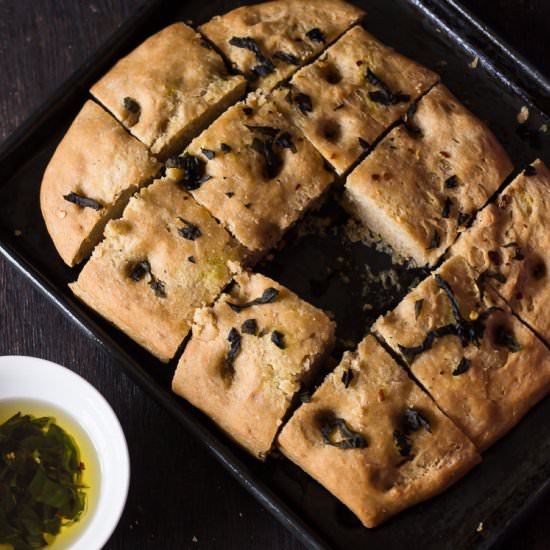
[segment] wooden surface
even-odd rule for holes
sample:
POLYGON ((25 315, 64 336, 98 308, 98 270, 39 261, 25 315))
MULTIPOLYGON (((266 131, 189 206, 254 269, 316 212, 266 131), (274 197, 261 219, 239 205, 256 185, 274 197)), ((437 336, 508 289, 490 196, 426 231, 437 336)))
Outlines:
MULTIPOLYGON (((95 385, 111 404, 121 420, 128 441, 132 464, 132 482, 127 506, 119 525, 106 549, 147 549, 214 548, 235 549, 252 548, 288 550, 303 547, 249 496, 203 449, 200 443, 187 436, 186 432, 125 376, 50 304, 4 261, 0 259, 0 355, 23 354, 45 358, 68 366, 95 385)), ((0 140, 5 139, 74 69, 78 67, 142 1, 135 0, 0 0, 0 140)), ((549 34, 550 30, 550 2, 546 0, 464 0, 468 6, 546 74, 550 76, 549 34)), ((549 499, 542 503, 531 519, 517 531, 506 545, 506 549, 550 549, 549 499)))

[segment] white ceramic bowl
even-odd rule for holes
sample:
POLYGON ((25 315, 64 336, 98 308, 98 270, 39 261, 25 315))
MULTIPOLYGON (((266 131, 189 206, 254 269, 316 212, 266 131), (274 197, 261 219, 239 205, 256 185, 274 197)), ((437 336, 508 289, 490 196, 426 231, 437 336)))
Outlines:
POLYGON ((99 550, 105 544, 117 525, 125 505, 129 486, 130 472, 129 455, 123 431, 115 414, 108 403, 96 389, 81 377, 65 367, 38 358, 19 356, 0 356, 0 401, 9 400, 31 400, 53 405, 52 415, 55 416, 55 409, 59 409, 74 420, 87 436, 96 454, 99 470, 100 488, 94 503, 90 507, 82 518, 82 526, 78 530, 78 536, 70 542, 69 546, 61 542, 52 544, 48 549, 99 550))

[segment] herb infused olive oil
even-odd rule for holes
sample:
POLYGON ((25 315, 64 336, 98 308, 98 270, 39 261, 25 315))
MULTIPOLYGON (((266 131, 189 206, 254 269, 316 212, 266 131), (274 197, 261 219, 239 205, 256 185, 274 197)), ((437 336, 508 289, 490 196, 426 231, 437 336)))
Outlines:
POLYGON ((31 400, 2 400, 0 404, 0 550, 22 550, 45 547, 55 550, 67 550, 76 539, 95 510, 100 488, 100 472, 97 457, 91 442, 83 430, 70 415, 48 403, 31 400))

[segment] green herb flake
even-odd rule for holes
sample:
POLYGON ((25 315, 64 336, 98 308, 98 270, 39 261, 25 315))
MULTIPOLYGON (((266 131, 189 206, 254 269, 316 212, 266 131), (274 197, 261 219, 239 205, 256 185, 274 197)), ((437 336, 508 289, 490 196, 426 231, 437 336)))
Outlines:
POLYGON ((90 208, 98 211, 104 207, 100 203, 91 198, 85 197, 74 192, 69 193, 62 196, 65 200, 83 208, 90 208))
POLYGON ((187 240, 193 241, 202 236, 202 232, 198 226, 180 217, 178 218, 185 226, 177 229, 178 234, 182 237, 187 240))
POLYGON ((251 318, 244 321, 241 326, 241 331, 243 334, 256 335, 258 330, 258 327, 256 319, 251 318))
POLYGON ((431 424, 419 411, 412 407, 405 408, 403 415, 403 430, 405 434, 409 434, 417 431, 422 428, 427 432, 431 433, 431 424))
POLYGON ((274 330, 271 335, 271 340, 274 345, 281 349, 285 349, 286 345, 284 339, 284 334, 277 330, 274 330))
POLYGON ((148 283, 150 288, 154 291, 156 297, 161 298, 166 298, 166 294, 165 283, 159 280, 153 279, 148 283))
POLYGON ((18 550, 28 550, 47 546, 44 534, 57 535, 63 526, 67 526, 79 521, 86 507, 86 488, 81 481, 84 468, 79 451, 72 437, 55 423, 55 419, 47 417, 37 418, 19 412, 0 426, 0 544, 7 544, 18 550))
POLYGON ((292 65, 297 66, 300 64, 300 60, 295 55, 282 51, 276 51, 273 55, 273 57, 288 64, 292 65))
POLYGON ((137 263, 132 266, 129 272, 129 276, 133 281, 138 282, 143 279, 145 275, 151 273, 151 268, 149 263, 146 259, 137 263))
POLYGON ((209 160, 211 160, 215 158, 215 151, 205 148, 201 148, 201 151, 204 156, 209 160))
POLYGON ((347 389, 353 379, 354 375, 353 371, 350 367, 349 369, 345 370, 343 374, 342 375, 341 380, 345 388, 347 389))
POLYGON ((270 288, 265 289, 260 297, 245 303, 241 304, 236 304, 229 302, 225 302, 234 312, 239 313, 244 309, 257 305, 260 305, 272 303, 276 299, 279 294, 278 290, 272 287, 268 287, 270 288))
POLYGON ((404 457, 411 458, 412 444, 410 440, 406 434, 399 430, 395 430, 393 433, 393 441, 400 455, 404 457))
POLYGON ((383 80, 373 73, 370 68, 368 68, 365 75, 366 81, 374 87, 379 88, 375 91, 368 92, 369 99, 374 102, 386 106, 390 106, 399 104, 409 102, 411 98, 408 94, 404 94, 399 91, 393 92, 383 80))
POLYGON ((368 444, 366 440, 361 434, 354 432, 350 429, 342 418, 333 418, 321 426, 321 433, 324 444, 343 449, 360 449, 368 447, 368 444), (336 440, 333 439, 333 432, 337 429, 340 435, 340 439, 336 440))

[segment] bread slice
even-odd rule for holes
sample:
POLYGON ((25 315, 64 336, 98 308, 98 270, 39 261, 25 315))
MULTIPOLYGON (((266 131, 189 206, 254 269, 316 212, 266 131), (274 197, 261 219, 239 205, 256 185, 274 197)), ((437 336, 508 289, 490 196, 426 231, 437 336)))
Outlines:
POLYGON ((69 266, 73 266, 89 256, 97 243, 101 240, 105 224, 111 219, 119 216, 131 196, 143 184, 151 181, 160 168, 160 164, 149 154, 145 146, 129 134, 113 117, 92 101, 87 101, 58 146, 45 171, 40 190, 41 211, 49 233, 60 256, 69 266))
POLYGON ((462 234, 449 253, 453 255, 464 255, 485 281, 500 293, 514 312, 550 343, 550 265, 548 257, 548 246, 550 242, 550 171, 541 160, 537 160, 517 177, 501 194, 496 201, 481 211, 472 227, 462 234))
POLYGON ((415 289, 392 311, 375 323, 374 330, 398 353, 408 360, 413 374, 432 396, 439 406, 472 440, 480 450, 485 450, 506 433, 542 398, 550 392, 550 352, 540 339, 513 315, 505 304, 491 288, 484 286, 473 269, 464 258, 457 256, 444 263, 434 276, 430 276, 415 289), (462 320, 456 322, 458 309, 462 320))
POLYGON ((307 137, 340 174, 346 171, 388 127, 404 115, 413 101, 426 92, 439 80, 439 76, 381 43, 361 27, 357 26, 350 30, 325 52, 318 60, 303 68, 294 75, 288 88, 276 92, 278 104, 292 113, 293 119, 307 137))
POLYGON ((236 68, 246 75, 253 85, 264 90, 271 90, 281 81, 288 78, 300 66, 306 63, 353 25, 364 17, 364 12, 354 5, 338 0, 314 0, 306 3, 301 0, 277 0, 249 6, 243 6, 223 15, 214 17, 211 21, 199 27, 200 31, 223 52, 236 68))
POLYGON ((247 86, 243 76, 230 76, 221 57, 190 27, 180 22, 169 26, 152 36, 121 60, 91 88, 92 95, 111 112, 140 140, 156 155, 163 159, 178 151, 230 105, 242 97, 247 86))
POLYGON ((460 104, 456 98, 442 85, 438 85, 419 101, 416 113, 410 116, 407 124, 395 128, 380 142, 376 148, 348 177, 345 188, 346 200, 349 209, 367 226, 391 245, 397 255, 412 260, 417 266, 434 265, 456 238, 459 232, 474 213, 483 206, 512 170, 511 161, 490 130, 460 104))
POLYGON ((191 338, 179 363, 173 379, 173 390, 211 417, 232 438, 259 459, 265 459, 293 397, 303 382, 312 376, 330 351, 333 343, 335 326, 325 313, 302 300, 292 292, 270 279, 258 274, 242 273, 236 277, 236 284, 230 292, 221 296, 213 307, 199 310, 195 315, 191 338))
POLYGON ((432 497, 441 492, 464 475, 481 460, 471 441, 439 410, 435 404, 407 375, 371 335, 362 340, 355 352, 346 352, 339 366, 329 375, 307 403, 300 407, 283 429, 277 441, 283 453, 323 485, 355 513, 366 527, 375 527, 390 517, 407 508, 432 497))
POLYGON ((181 170, 170 168, 168 174, 183 177, 182 185, 187 186, 196 200, 204 206, 245 246, 252 251, 261 253, 272 247, 307 208, 314 204, 333 180, 333 174, 325 168, 323 160, 314 148, 277 108, 273 103, 262 94, 252 93, 246 99, 227 110, 204 132, 191 143, 181 158, 171 160, 168 165, 182 166, 181 170))
POLYGON ((231 279, 230 263, 244 260, 244 251, 212 217, 172 180, 158 180, 131 199, 121 219, 110 221, 105 230, 106 238, 96 249, 75 283, 70 285, 73 292, 85 303, 161 360, 166 361, 172 358, 188 332, 195 309, 212 303, 231 279))

